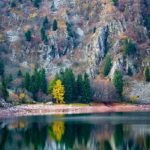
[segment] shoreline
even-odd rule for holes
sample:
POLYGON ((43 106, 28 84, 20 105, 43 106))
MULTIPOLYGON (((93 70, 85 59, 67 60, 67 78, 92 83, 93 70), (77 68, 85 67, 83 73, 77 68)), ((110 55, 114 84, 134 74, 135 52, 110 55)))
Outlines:
POLYGON ((116 112, 150 112, 150 104, 116 104, 108 105, 102 104, 88 105, 78 106, 71 104, 56 105, 42 104, 30 104, 28 105, 24 104, 26 105, 21 105, 15 106, 8 108, 0 108, 0 119, 10 118, 13 117, 32 116, 51 115, 56 115, 75 114, 101 113, 116 112))

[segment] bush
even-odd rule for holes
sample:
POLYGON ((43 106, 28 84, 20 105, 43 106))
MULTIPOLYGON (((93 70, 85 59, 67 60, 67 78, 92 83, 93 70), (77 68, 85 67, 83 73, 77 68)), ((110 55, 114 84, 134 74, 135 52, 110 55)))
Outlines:
POLYGON ((130 96, 130 100, 132 103, 136 103, 137 99, 138 99, 137 96, 130 96))

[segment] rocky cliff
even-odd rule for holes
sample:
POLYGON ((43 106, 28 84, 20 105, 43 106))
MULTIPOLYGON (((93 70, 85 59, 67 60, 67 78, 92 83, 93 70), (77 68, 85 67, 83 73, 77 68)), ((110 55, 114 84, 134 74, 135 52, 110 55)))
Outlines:
MULTIPOLYGON (((70 0, 72 1, 64 0, 43 0, 39 1, 39 7, 34 6, 35 0, 28 1, 24 0, 4 0, 0 2, 0 54, 7 64, 7 72, 16 72, 20 68, 23 70, 32 70, 36 64, 37 65, 46 69, 48 77, 49 76, 53 75, 61 69, 72 67, 77 74, 83 72, 88 72, 92 79, 101 75, 105 57, 109 53, 112 60, 112 67, 109 76, 111 80, 116 69, 120 70, 127 79, 143 82, 143 68, 150 65, 150 4, 149 0, 119 0, 115 6, 111 0, 70 0), (136 47, 136 52, 132 55, 124 55, 124 41, 129 38, 136 47), (45 16, 47 16, 50 27, 44 31, 47 37, 47 42, 43 41, 41 37, 41 30, 45 16), (24 35, 30 29, 32 38, 31 41, 27 41, 24 35), (53 29, 53 22, 56 18, 58 26, 58 28, 55 32, 53 29), (128 77, 129 69, 132 76, 128 77)), ((126 84, 127 90, 126 90, 129 96, 135 96, 136 92, 130 88, 130 84, 126 84)), ((150 99, 148 95, 145 99, 150 99)))

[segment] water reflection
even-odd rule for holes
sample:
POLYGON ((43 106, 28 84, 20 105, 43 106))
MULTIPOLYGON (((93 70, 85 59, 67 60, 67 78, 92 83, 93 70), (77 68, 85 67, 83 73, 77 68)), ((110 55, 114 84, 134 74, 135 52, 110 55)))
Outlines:
POLYGON ((128 150, 150 150, 150 124, 137 124, 132 123, 126 124, 116 124, 97 122, 96 123, 92 122, 84 122, 72 121, 56 120, 51 122, 45 121, 41 122, 38 121, 30 122, 26 120, 22 120, 18 120, 13 122, 8 122, 10 123, 4 121, 0 123, 0 150, 70 150, 128 150))

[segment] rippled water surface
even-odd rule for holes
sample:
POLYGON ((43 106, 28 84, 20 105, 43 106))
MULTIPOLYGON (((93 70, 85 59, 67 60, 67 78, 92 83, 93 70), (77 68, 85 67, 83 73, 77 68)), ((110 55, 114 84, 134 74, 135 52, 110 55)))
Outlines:
POLYGON ((48 116, 24 117, 9 119, 0 119, 0 150, 150 150, 150 113, 108 113, 106 114, 73 115, 61 116, 48 116))

